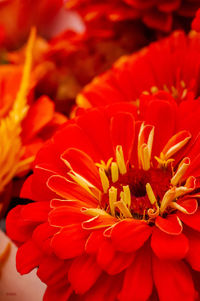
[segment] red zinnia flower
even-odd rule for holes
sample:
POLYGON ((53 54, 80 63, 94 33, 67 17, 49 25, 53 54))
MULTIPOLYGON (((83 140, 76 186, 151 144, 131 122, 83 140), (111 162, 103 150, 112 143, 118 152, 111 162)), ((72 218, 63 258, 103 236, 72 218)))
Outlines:
MULTIPOLYGON (((199 7, 199 0, 161 0, 117 0, 102 1, 96 0, 97 1, 85 0, 67 0, 66 3, 67 8, 71 8, 77 10, 81 14, 85 21, 89 23, 89 22, 100 19, 101 20, 106 18, 110 21, 115 22, 126 19, 141 19, 148 27, 167 32, 171 30, 174 25, 174 23, 181 15, 188 18, 194 16, 196 11, 199 7)), ((182 20, 182 27, 184 23, 182 20)))
POLYGON ((200 101, 190 99, 179 104, 166 92, 160 92, 152 96, 144 94, 140 100, 140 108, 128 103, 120 103, 101 108, 91 109, 71 120, 41 149, 37 156, 33 175, 29 177, 23 188, 22 197, 33 199, 33 203, 23 206, 18 206, 11 211, 7 218, 7 231, 10 236, 19 246, 17 257, 17 269, 22 274, 30 272, 33 268, 38 267, 37 274, 48 286, 43 300, 118 300, 122 301, 135 300, 157 300, 157 294, 161 301, 190 301, 195 300, 199 287, 196 283, 197 276, 195 271, 200 271, 200 211, 199 207, 200 145, 200 128, 199 123, 200 101))
POLYGON ((50 0, 52 1, 44 0, 41 1, 39 0, 32 1, 28 0, 2 0, 0 3, 0 46, 9 47, 18 47, 24 42, 27 37, 32 26, 37 26, 39 32, 42 33, 52 22, 58 12, 63 5, 63 0, 50 0))
MULTIPOLYGON (((69 115, 71 106, 75 104, 75 98, 84 86, 90 82, 93 78, 111 67, 114 61, 123 55, 132 53, 145 45, 147 41, 144 33, 144 29, 140 27, 134 22, 130 23, 128 28, 123 24, 118 24, 109 29, 93 30, 87 30, 83 33, 78 33, 68 30, 55 37, 48 42, 38 37, 34 51, 32 76, 36 79, 36 91, 37 95, 47 95, 54 100, 57 110, 69 115)), ((20 63, 23 58, 24 48, 15 52, 7 53, 6 58, 12 63, 16 65, 20 63)))
POLYGON ((190 97, 198 97, 200 94, 199 88, 200 78, 200 33, 192 32, 188 36, 180 31, 176 31, 171 36, 153 43, 136 53, 134 53, 130 56, 120 58, 115 64, 111 70, 96 78, 88 85, 84 89, 77 99, 77 104, 82 107, 88 108, 89 107, 100 106, 115 102, 124 101, 134 102, 137 101, 141 93, 154 93, 161 89, 170 92, 177 102, 179 102, 190 97))

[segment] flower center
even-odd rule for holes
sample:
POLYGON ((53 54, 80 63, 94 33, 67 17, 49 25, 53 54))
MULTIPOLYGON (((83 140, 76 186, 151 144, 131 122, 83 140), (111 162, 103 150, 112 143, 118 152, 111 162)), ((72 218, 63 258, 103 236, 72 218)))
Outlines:
POLYGON ((195 177, 190 177, 184 180, 184 176, 190 164, 190 159, 186 157, 181 161, 178 167, 174 171, 172 156, 184 146, 185 146, 191 137, 189 133, 184 131, 178 133, 170 139, 164 148, 159 157, 155 157, 154 161, 151 160, 151 155, 153 143, 154 131, 154 127, 142 124, 140 130, 138 137, 138 167, 131 165, 129 161, 125 162, 122 146, 118 145, 116 148, 116 161, 114 162, 112 158, 108 160, 107 165, 103 161, 99 164, 95 164, 99 167, 99 172, 103 189, 103 193, 100 202, 100 208, 115 217, 120 218, 131 218, 142 219, 151 222, 159 215, 165 216, 173 211, 178 210, 185 212, 185 210, 179 203, 179 199, 195 189, 195 177))

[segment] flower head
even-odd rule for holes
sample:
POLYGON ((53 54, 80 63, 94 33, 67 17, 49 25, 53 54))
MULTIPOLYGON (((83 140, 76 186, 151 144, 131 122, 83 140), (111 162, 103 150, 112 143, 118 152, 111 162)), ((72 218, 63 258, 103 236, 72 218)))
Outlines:
MULTIPOLYGON (((196 11, 199 7, 198 1, 182 0, 162 0, 164 1, 156 0, 155 1, 149 0, 146 1, 142 0, 122 0, 102 2, 103 1, 74 0, 70 0, 66 2, 66 7, 72 9, 70 8, 77 10, 82 16, 84 20, 88 23, 98 20, 102 21, 106 17, 111 22, 115 22, 120 21, 126 19, 140 19, 146 25, 151 28, 163 31, 168 32, 172 29, 180 17, 190 18, 194 16, 196 11)), ((182 20, 182 25, 184 23, 182 20)))
POLYGON ((140 100, 140 108, 130 103, 118 103, 102 108, 91 109, 71 120, 41 149, 37 156, 33 175, 29 177, 23 188, 21 196, 35 201, 25 206, 18 206, 10 212, 7 218, 7 231, 10 236, 19 246, 17 257, 17 269, 22 274, 26 273, 38 266, 37 274, 48 286, 43 300, 50 300, 57 298, 61 300, 95 300, 98 295, 98 300, 142 300, 155 300, 158 294, 160 301, 171 300, 195 300, 198 288, 193 279, 194 271, 200 271, 199 247, 200 243, 199 174, 199 151, 200 147, 198 118, 200 109, 200 104, 197 100, 189 99, 178 105, 169 92, 160 92, 153 95, 143 95, 140 100))
MULTIPOLYGON (((68 30, 50 40, 48 42, 40 37, 37 38, 34 49, 33 56, 33 67, 31 75, 36 82, 35 89, 37 95, 47 95, 54 100, 57 110, 69 115, 71 107, 75 104, 75 98, 85 85, 89 83, 94 77, 103 72, 112 66, 113 62, 121 56, 132 52, 145 45, 146 40, 143 28, 139 27, 136 22, 130 22, 128 29, 124 24, 117 25, 110 28, 95 30, 87 30, 83 33, 78 33, 68 30)), ((24 47, 18 51, 7 53, 6 59, 17 66, 24 58, 24 47)))
POLYGON ((93 80, 90 84, 86 86, 77 98, 77 104, 82 107, 90 107, 99 106, 121 101, 137 102, 141 94, 154 94, 160 89, 169 92, 175 98, 178 103, 191 97, 199 97, 199 85, 200 79, 199 75, 200 69, 200 33, 192 32, 188 35, 178 30, 166 38, 151 44, 145 48, 129 56, 122 57, 114 64, 113 68, 93 80))
POLYGON ((28 1, 24 0, 3 0, 0 4, 0 46, 2 47, 15 48, 22 44, 26 39, 32 26, 37 26, 40 33, 43 33, 44 29, 51 24, 56 15, 63 4, 63 0, 41 1, 37 0, 33 2, 28 1), (12 20, 12 22, 9 21, 12 20))

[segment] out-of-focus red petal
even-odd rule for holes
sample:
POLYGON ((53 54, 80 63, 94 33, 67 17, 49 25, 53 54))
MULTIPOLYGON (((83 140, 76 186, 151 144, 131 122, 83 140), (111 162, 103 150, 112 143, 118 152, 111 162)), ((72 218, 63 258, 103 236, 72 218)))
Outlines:
POLYGON ((182 231, 182 224, 180 220, 176 214, 172 215, 169 215, 165 218, 159 216, 156 218, 155 225, 162 231, 168 234, 175 235, 179 235, 182 231))
POLYGON ((76 258, 73 262, 69 270, 68 277, 69 281, 71 284, 76 293, 80 294, 84 294, 85 293, 92 287, 99 277, 101 273, 101 270, 97 264, 95 259, 91 256, 87 255, 83 255, 81 256, 76 258))
POLYGON ((82 254, 84 250, 85 244, 87 237, 90 233, 84 230, 83 230, 80 224, 72 224, 63 228, 56 234, 54 236, 52 240, 52 247, 55 253, 59 258, 64 259, 72 258, 78 256, 82 254))
POLYGON ((39 248, 30 240, 29 240, 20 247, 19 248, 17 252, 16 259, 16 266, 17 270, 20 274, 24 274, 28 273, 33 269, 39 265, 43 257, 43 254, 39 248))
POLYGON ((133 252, 140 248, 149 237, 151 234, 152 230, 153 229, 144 222, 132 219, 125 219, 114 226, 112 231, 111 234, 111 239, 116 249, 120 251, 127 252, 133 252))
POLYGON ((139 250, 132 264, 126 270, 124 278, 123 285, 122 289, 119 295, 119 300, 122 301, 133 301, 131 300, 140 301, 146 301, 150 297, 153 287, 152 271, 151 264, 151 253, 149 247, 145 246, 140 250, 139 250))
POLYGON ((188 241, 185 235, 181 233, 182 234, 176 235, 171 235, 167 234, 159 229, 155 227, 154 227, 151 239, 151 246, 154 252, 159 258, 164 259, 169 259, 176 260, 184 258, 187 253, 189 246, 188 241))
POLYGON ((25 143, 33 138, 44 126, 50 122, 53 117, 54 111, 54 103, 46 96, 42 96, 36 101, 32 104, 29 110, 27 115, 22 124, 23 130, 22 134, 22 138, 24 142, 25 143))
POLYGON ((180 261, 175 261, 161 260, 154 256, 153 261, 153 275, 155 283, 156 288, 158 292, 159 298, 160 301, 169 301, 167 300, 176 301, 190 301, 195 300, 195 292, 192 277, 188 268, 184 262, 180 261))

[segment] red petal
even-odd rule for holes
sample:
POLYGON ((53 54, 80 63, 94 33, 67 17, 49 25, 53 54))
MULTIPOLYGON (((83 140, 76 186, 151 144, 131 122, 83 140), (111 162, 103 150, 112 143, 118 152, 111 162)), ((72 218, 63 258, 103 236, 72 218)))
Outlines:
POLYGON ((131 219, 127 219, 120 222, 114 226, 112 231, 111 234, 111 239, 116 249, 120 251, 127 252, 133 252, 140 248, 149 237, 151 234, 152 230, 150 226, 149 226, 144 222, 143 222, 136 220, 131 219))
POLYGON ((18 205, 9 212, 6 219, 6 230, 9 237, 13 240, 19 242, 24 242, 31 238, 33 230, 37 225, 37 223, 35 223, 27 221, 22 220, 21 215, 21 209, 24 207, 20 205, 18 205))
POLYGON ((60 285, 48 286, 43 297, 43 301, 53 301, 57 300, 62 301, 67 301, 70 297, 73 292, 72 288, 71 287, 67 282, 67 278, 65 284, 61 283, 60 285))
POLYGON ((65 177, 57 175, 53 176, 51 176, 48 181, 47 186, 58 195, 65 199, 74 200, 79 200, 83 201, 84 204, 85 202, 85 206, 93 205, 97 202, 96 201, 86 190, 85 191, 82 187, 75 183, 68 181, 65 177))
POLYGON ((49 256, 45 258, 44 258, 40 264, 39 268, 38 269, 37 274, 41 281, 45 283, 49 286, 50 286, 60 283, 64 279, 66 282, 66 278, 69 268, 69 262, 67 261, 61 260, 58 258, 54 256, 49 256))
POLYGON ((84 221, 87 217, 80 211, 80 207, 70 206, 61 206, 51 210, 51 212, 49 214, 49 222, 51 225, 58 226, 62 227, 65 226, 76 223, 80 223, 84 221))
POLYGON ((155 227, 154 227, 151 239, 151 246, 156 255, 160 258, 165 259, 171 259, 175 260, 184 258, 189 248, 188 241, 185 235, 181 233, 182 234, 176 235, 171 235, 167 234, 155 227))
POLYGON ((153 272, 155 284, 157 289, 160 301, 190 301, 195 300, 195 292, 191 275, 186 265, 181 261, 173 261, 161 260, 154 256, 153 265, 153 272))
POLYGON ((111 275, 102 274, 102 276, 98 279, 96 283, 84 296, 86 301, 111 301, 118 300, 117 296, 121 288, 122 279, 122 275, 110 276, 111 275))
POLYGON ((54 103, 46 96, 42 96, 35 102, 31 105, 30 110, 29 110, 27 115, 23 122, 23 128, 22 137, 23 141, 27 141, 31 139, 46 125, 52 120, 54 112, 54 103))
POLYGON ((74 260, 70 268, 68 275, 69 282, 70 282, 73 288, 77 294, 83 294, 86 292, 94 285, 101 273, 101 270, 92 256, 84 255, 82 255, 74 260))
POLYGON ((48 219, 48 214, 50 210, 50 207, 49 202, 35 202, 24 206, 23 207, 21 211, 21 215, 24 220, 27 221, 40 222, 47 221, 48 219))
POLYGON ((122 301, 146 301, 150 297, 153 287, 153 283, 151 267, 151 252, 149 248, 145 247, 143 249, 139 250, 137 255, 131 266, 126 270, 122 289, 119 296, 119 300, 122 301))
POLYGON ((188 198, 188 196, 186 196, 185 199, 180 200, 176 201, 179 205, 186 209, 188 215, 189 214, 194 214, 198 208, 198 203, 196 199, 188 198))
POLYGON ((80 224, 71 224, 61 229, 61 231, 55 235, 54 236, 52 240, 52 247, 55 253, 59 258, 64 259, 72 258, 82 254, 84 250, 85 245, 89 232, 83 230, 80 224))
POLYGON ((156 226, 162 231, 168 234, 175 235, 179 235, 182 231, 182 226, 181 222, 177 216, 177 215, 173 214, 175 215, 169 215, 165 218, 163 218, 160 216, 157 217, 155 223, 156 226))
POLYGON ((33 233, 32 238, 34 242, 44 253, 51 254, 52 252, 51 243, 51 239, 53 236, 58 230, 59 229, 50 226, 48 222, 41 224, 35 229, 33 233))
POLYGON ((111 137, 113 145, 114 151, 115 152, 116 151, 116 147, 117 145, 121 145, 123 150, 125 161, 129 160, 132 152, 132 146, 133 148, 135 129, 133 116, 129 113, 117 113, 111 120, 111 137))
MULTIPOLYGON (((79 126, 83 129, 84 133, 89 137, 90 141, 94 141, 93 142, 101 156, 101 160, 103 160, 106 162, 113 156, 113 153, 110 141, 109 122, 107 117, 106 119, 105 113, 99 109, 93 109, 88 111, 88 112, 77 118, 77 122, 79 126)), ((99 162, 100 160, 99 160, 95 162, 99 162)))
POLYGON ((92 184, 100 189, 102 188, 98 170, 93 160, 84 152, 80 150, 73 148, 71 148, 67 150, 61 155, 61 159, 68 162, 67 163, 68 167, 83 177, 92 184))
POLYGON ((197 210, 194 214, 190 215, 184 214, 180 212, 177 214, 184 224, 185 224, 194 229, 198 231, 200 231, 200 210, 197 210))
POLYGON ((89 254, 93 254, 97 253, 100 245, 103 241, 104 240, 103 233, 104 232, 100 231, 97 230, 93 232, 89 235, 87 242, 86 240, 85 251, 89 254))
POLYGON ((18 249, 16 257, 16 266, 17 270, 20 274, 24 274, 28 273, 33 269, 39 265, 42 259, 43 255, 43 254, 36 246, 31 240, 29 240, 18 249))
POLYGON ((200 271, 200 233, 191 229, 188 229, 184 232, 186 232, 187 237, 189 241, 189 250, 186 257, 187 260, 190 264, 193 270, 200 271))

